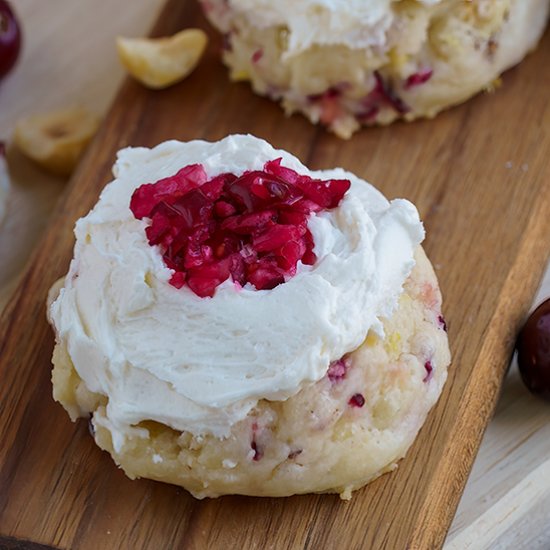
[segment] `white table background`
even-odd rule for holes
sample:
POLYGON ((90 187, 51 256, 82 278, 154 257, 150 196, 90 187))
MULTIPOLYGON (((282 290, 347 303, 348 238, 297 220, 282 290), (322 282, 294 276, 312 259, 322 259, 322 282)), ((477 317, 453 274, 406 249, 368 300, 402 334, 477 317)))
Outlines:
MULTIPOLYGON (((73 104, 83 105, 101 115, 110 103, 123 76, 114 48, 114 37, 118 34, 132 36, 144 35, 151 24, 164 0, 135 0, 123 3, 106 0, 12 0, 24 27, 24 49, 22 59, 13 74, 0 83, 0 139, 9 142, 15 122, 20 116, 73 104)), ((550 405, 530 395, 520 381, 517 367, 513 365, 506 380, 495 416, 488 428, 445 545, 447 550, 484 549, 550 549, 550 405)), ((9 156, 12 184, 8 205, 8 215, 0 227, 0 311, 6 303, 37 239, 46 226, 51 212, 64 187, 64 180, 46 176, 15 152, 10 150, 9 156)), ((534 304, 550 295, 550 270, 548 270, 534 304)))

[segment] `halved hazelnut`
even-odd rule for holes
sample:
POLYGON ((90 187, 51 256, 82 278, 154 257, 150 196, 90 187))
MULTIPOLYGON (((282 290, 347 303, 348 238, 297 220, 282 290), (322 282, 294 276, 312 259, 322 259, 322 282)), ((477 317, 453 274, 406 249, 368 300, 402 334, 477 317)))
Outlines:
POLYGON ((186 29, 170 37, 152 39, 148 38, 128 38, 118 37, 116 41, 118 53, 122 63, 129 73, 140 82, 149 88, 160 89, 167 87, 181 80, 190 74, 196 66, 206 47, 208 39, 206 33, 199 29, 186 29))
POLYGON ((67 176, 71 174, 84 150, 97 130, 99 122, 98 117, 85 109, 78 107, 72 107, 67 109, 41 114, 31 115, 18 121, 15 128, 14 142, 23 153, 47 171, 57 175, 67 176))

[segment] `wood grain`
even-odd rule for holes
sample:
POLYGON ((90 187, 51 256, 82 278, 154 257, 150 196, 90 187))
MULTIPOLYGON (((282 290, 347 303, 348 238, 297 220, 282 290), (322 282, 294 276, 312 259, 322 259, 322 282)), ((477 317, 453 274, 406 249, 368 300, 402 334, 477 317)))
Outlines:
MULTIPOLYGON (((187 81, 166 91, 152 93, 129 81, 123 86, 101 130, 76 173, 32 259, 31 265, 0 318, 0 534, 65 548, 337 548, 436 548, 442 543, 486 425, 494 407, 518 323, 526 311, 544 265, 548 248, 544 237, 550 233, 550 197, 548 192, 550 136, 550 108, 547 103, 550 75, 539 69, 549 62, 550 39, 548 35, 536 54, 506 76, 506 86, 494 96, 482 96, 433 120, 361 132, 351 142, 342 142, 298 117, 285 120, 278 107, 252 94, 246 85, 230 85, 218 59, 219 41, 214 38, 204 62, 187 81), (66 270, 71 255, 73 222, 91 207, 109 176, 116 149, 126 145, 151 145, 168 138, 213 140, 235 132, 250 132, 292 152, 314 169, 341 165, 376 183, 389 197, 404 196, 416 201, 427 227, 426 249, 437 269, 446 301, 454 361, 444 394, 400 468, 357 493, 351 503, 342 503, 337 497, 314 495, 284 499, 260 499, 236 497, 197 501, 181 489, 148 481, 129 481, 91 441, 85 421, 72 425, 63 410, 51 400, 49 360, 54 340, 45 321, 44 302, 49 285, 66 270), (529 167, 527 171, 506 169, 508 162, 529 167)), ((168 34, 186 26, 208 27, 193 2, 171 0, 155 26, 154 35, 168 34)))

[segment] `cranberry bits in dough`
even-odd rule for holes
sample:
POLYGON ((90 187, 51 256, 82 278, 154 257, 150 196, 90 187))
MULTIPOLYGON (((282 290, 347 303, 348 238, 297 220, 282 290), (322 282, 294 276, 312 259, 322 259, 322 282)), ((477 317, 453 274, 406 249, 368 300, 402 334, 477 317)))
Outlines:
POLYGON ((446 379, 450 357, 437 280, 420 244, 425 235, 415 207, 405 199, 387 200, 370 184, 343 170, 310 171, 293 156, 251 136, 231 136, 217 143, 168 141, 152 149, 138 148, 121 150, 114 169, 115 180, 105 187, 95 208, 76 224, 74 257, 67 276, 52 289, 49 317, 56 334, 53 377, 54 396, 74 419, 91 416, 96 441, 131 478, 144 477, 181 485, 198 498, 232 494, 280 496, 312 492, 335 492, 348 499, 353 491, 394 467, 413 442, 446 379))
POLYGON ((314 123, 322 123, 341 137, 348 138, 362 125, 388 124, 397 119, 412 120, 421 117, 432 117, 445 108, 462 102, 485 88, 491 87, 502 72, 520 61, 537 43, 547 23, 549 0, 280 0, 201 0, 208 19, 225 35, 224 59, 233 80, 249 80, 257 93, 281 101, 287 113, 301 112, 314 123))

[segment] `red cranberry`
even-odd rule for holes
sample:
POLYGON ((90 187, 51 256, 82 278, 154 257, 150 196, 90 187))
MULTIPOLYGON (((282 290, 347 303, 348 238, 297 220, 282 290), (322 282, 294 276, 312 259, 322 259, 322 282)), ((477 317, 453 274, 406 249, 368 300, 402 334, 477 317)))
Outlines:
POLYGON ((21 32, 19 23, 9 3, 4 0, 0 0, 0 79, 6 75, 11 70, 18 58, 21 46, 21 32))
POLYGON ((356 393, 347 401, 350 406, 359 408, 363 407, 365 403, 365 400, 364 396, 360 393, 356 393))
POLYGON ((545 399, 550 401, 550 298, 540 304, 530 316, 519 334, 516 345, 518 353, 518 365, 522 379, 529 390, 545 399))
POLYGON ((251 448, 252 448, 254 452, 253 459, 255 461, 260 461, 263 456, 263 452, 258 446, 255 440, 254 439, 251 443, 251 448))
POLYGON ((393 89, 388 82, 384 81, 382 76, 377 70, 374 72, 375 86, 371 92, 362 100, 363 107, 363 111, 358 115, 358 119, 365 122, 374 120, 382 106, 388 106, 392 108, 398 113, 402 115, 410 111, 410 107, 400 98, 396 95, 393 89))
POLYGON ((432 378, 433 374, 433 366, 431 362, 432 361, 426 361, 424 365, 424 366, 426 373, 425 377, 423 378, 423 382, 427 382, 432 378))
POLYGON ((252 427, 251 425, 252 430, 252 434, 251 447, 254 452, 253 457, 253 461, 260 461, 263 456, 263 448, 259 447, 256 441, 256 435, 259 429, 257 422, 253 422, 252 427))
POLYGON ((430 80, 433 74, 433 69, 423 69, 409 76, 406 80, 405 85, 405 89, 409 89, 416 86, 423 84, 430 80))
POLYGON ((254 52, 251 58, 252 63, 256 64, 257 63, 262 59, 263 55, 264 54, 263 49, 260 48, 254 52))

